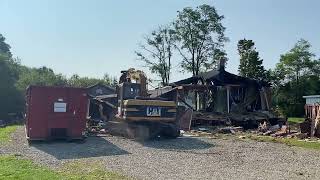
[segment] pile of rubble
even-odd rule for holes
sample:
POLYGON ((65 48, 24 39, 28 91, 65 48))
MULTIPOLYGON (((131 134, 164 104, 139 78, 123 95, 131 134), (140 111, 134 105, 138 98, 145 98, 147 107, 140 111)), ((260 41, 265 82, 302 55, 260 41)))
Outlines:
POLYGON ((258 130, 255 132, 259 135, 275 137, 279 137, 292 138, 304 139, 310 137, 310 122, 309 125, 309 129, 306 124, 308 122, 304 122, 300 124, 300 130, 295 130, 291 129, 288 123, 286 123, 282 125, 277 124, 275 125, 270 125, 266 122, 264 122, 260 124, 258 130))
POLYGON ((291 133, 290 130, 289 126, 287 124, 281 125, 278 124, 274 125, 269 125, 265 120, 262 124, 261 122, 258 128, 258 134, 260 135, 269 136, 269 135, 273 137, 284 136, 285 136, 291 133))
POLYGON ((286 122, 273 125, 272 125, 267 121, 263 121, 265 122, 260 123, 259 127, 255 129, 247 130, 240 126, 206 126, 198 127, 190 131, 193 137, 194 136, 205 136, 217 134, 235 134, 243 132, 248 132, 256 134, 262 136, 281 137, 282 138, 292 138, 305 139, 309 137, 310 137, 310 122, 309 125, 305 125, 306 122, 300 124, 300 126, 309 126, 305 128, 300 128, 301 130, 294 128, 291 129, 288 123, 286 122))

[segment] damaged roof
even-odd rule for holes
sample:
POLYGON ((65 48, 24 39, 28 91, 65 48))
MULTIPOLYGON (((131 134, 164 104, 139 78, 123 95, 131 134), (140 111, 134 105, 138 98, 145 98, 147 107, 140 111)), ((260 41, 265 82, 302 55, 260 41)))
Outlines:
POLYGON ((159 88, 158 88, 151 90, 148 91, 148 93, 150 96, 151 97, 157 97, 161 95, 165 94, 172 91, 173 89, 173 87, 171 86, 167 86, 159 88))
POLYGON ((115 94, 116 93, 116 89, 110 86, 105 85, 101 83, 98 83, 94 85, 87 88, 88 90, 88 92, 87 92, 89 96, 94 97, 105 95, 115 94))
POLYGON ((207 82, 209 85, 212 81, 214 85, 219 86, 232 84, 235 85, 247 85, 252 84, 250 85, 265 86, 269 86, 269 84, 265 82, 255 80, 236 75, 228 72, 223 69, 217 69, 202 73, 197 76, 192 77, 185 79, 172 83, 172 85, 179 85, 197 83, 198 81, 207 82))

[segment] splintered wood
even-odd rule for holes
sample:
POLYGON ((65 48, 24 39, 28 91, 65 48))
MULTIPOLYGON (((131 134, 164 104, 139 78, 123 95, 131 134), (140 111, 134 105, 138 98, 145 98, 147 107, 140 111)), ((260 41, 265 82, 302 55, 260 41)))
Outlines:
POLYGON ((306 118, 304 122, 302 123, 300 123, 300 126, 301 132, 309 133, 307 134, 311 137, 320 137, 320 106, 319 104, 316 104, 312 105, 305 105, 305 114, 306 118))
POLYGON ((312 110, 313 110, 313 114, 315 118, 312 118, 311 125, 311 137, 317 136, 318 138, 320 135, 320 130, 319 126, 320 116, 320 106, 314 106, 312 110))

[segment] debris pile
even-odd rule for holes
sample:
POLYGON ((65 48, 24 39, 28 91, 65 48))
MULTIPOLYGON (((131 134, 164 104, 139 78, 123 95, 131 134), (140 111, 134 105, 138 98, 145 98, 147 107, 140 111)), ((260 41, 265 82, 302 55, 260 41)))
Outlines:
POLYGON ((103 120, 99 119, 88 119, 87 124, 87 132, 91 135, 104 134, 106 133, 105 126, 106 128, 106 124, 103 120))
POLYGON ((200 125, 220 126, 231 125, 231 122, 229 118, 223 114, 222 113, 204 112, 199 111, 195 111, 193 114, 192 119, 192 126, 194 127, 200 125))
POLYGON ((263 136, 269 135, 273 137, 285 136, 290 134, 289 124, 279 125, 280 124, 273 125, 269 125, 265 120, 262 124, 261 122, 258 128, 259 135, 265 135, 263 136))
POLYGON ((305 121, 299 124, 300 126, 301 133, 306 134, 307 137, 320 137, 320 124, 319 126, 320 117, 317 117, 317 118, 313 120, 309 118, 306 118, 305 121))
MULTIPOLYGON (((274 125, 270 125, 266 122, 261 123, 259 126, 257 133, 259 135, 275 137, 292 138, 304 139, 312 137, 315 137, 311 135, 312 129, 312 120, 311 120, 307 118, 306 120, 298 125, 300 125, 299 129, 295 130, 292 130, 289 125, 288 123, 281 125, 278 124, 274 125)), ((314 134, 316 135, 314 136, 319 137, 317 133, 314 134)))
POLYGON ((305 133, 306 134, 310 137, 320 137, 320 105, 316 103, 317 104, 306 104, 305 107, 305 121, 301 123, 300 124, 301 133, 305 133))
POLYGON ((231 134, 229 133, 233 134, 236 134, 237 132, 241 132, 243 131, 243 127, 234 127, 231 126, 227 127, 219 128, 218 131, 220 133, 227 134, 231 134))
POLYGON ((287 121, 286 118, 280 118, 275 115, 269 111, 265 111, 245 112, 239 112, 237 113, 235 112, 227 113, 209 112, 201 111, 196 111, 193 113, 192 120, 192 126, 194 127, 205 126, 235 126, 235 127, 239 126, 246 130, 249 129, 257 129, 261 123, 265 122, 272 125, 283 124, 287 121))

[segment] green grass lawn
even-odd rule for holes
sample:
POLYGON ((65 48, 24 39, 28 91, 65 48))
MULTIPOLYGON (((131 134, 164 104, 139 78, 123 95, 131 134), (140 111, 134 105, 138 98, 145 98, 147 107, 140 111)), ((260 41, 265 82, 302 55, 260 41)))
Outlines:
POLYGON ((27 160, 17 159, 16 157, 12 156, 0 156, 0 165, 1 163, 0 170, 0 179, 24 179, 28 180, 43 179, 60 179, 64 176, 62 176, 48 169, 38 166, 34 165, 31 161, 27 160))
MULTIPOLYGON (((112 172, 106 171, 102 164, 98 162, 87 162, 77 161, 72 163, 68 163, 58 170, 54 170, 34 164, 31 160, 22 159, 21 157, 17 157, 12 155, 0 155, 0 180, 17 180, 39 180, 37 179, 46 180, 54 180, 67 179, 78 180, 87 179, 91 180, 102 179, 130 179, 125 176, 120 175, 112 172)), ((0 129, 0 143, 8 143, 10 140, 10 135, 15 132, 18 126, 14 125, 12 126, 8 126, 0 129)))
POLYGON ((86 179, 94 180, 99 179, 120 179, 129 179, 128 177, 111 172, 106 171, 103 165, 96 161, 97 162, 86 162, 76 161, 78 162, 74 162, 66 164, 60 171, 59 169, 59 173, 65 175, 63 176, 69 177, 66 179, 75 179, 79 180, 86 179))
POLYGON ((1 128, 0 129, 0 143, 5 143, 9 141, 10 139, 10 135, 14 132, 15 132, 18 126, 16 125, 10 125, 12 126, 8 126, 1 128))
POLYGON ((35 180, 42 179, 40 180, 70 179, 79 180, 86 179, 90 180, 103 179, 128 179, 127 177, 111 172, 105 171, 104 167, 98 162, 87 163, 81 162, 68 163, 62 168, 58 170, 53 170, 43 167, 36 165, 32 161, 18 158, 14 156, 1 155, 0 158, 0 179, 29 180, 35 180))
POLYGON ((296 117, 289 117, 288 119, 289 125, 291 123, 292 124, 296 124, 300 123, 304 121, 304 118, 296 117))
POLYGON ((308 141, 300 140, 296 138, 277 138, 269 136, 266 136, 250 135, 245 136, 250 139, 259 141, 264 142, 269 142, 280 143, 285 144, 289 146, 295 146, 309 149, 313 149, 320 150, 320 142, 308 141))

